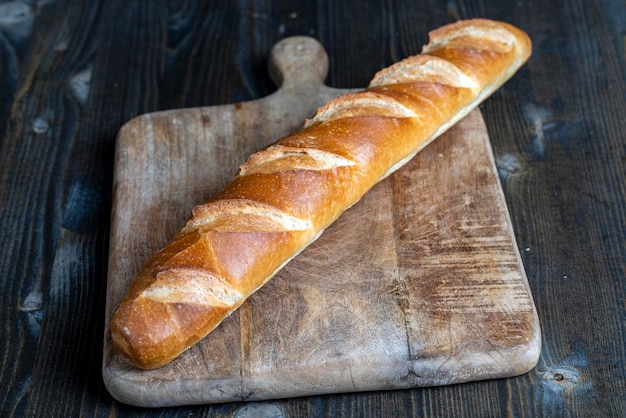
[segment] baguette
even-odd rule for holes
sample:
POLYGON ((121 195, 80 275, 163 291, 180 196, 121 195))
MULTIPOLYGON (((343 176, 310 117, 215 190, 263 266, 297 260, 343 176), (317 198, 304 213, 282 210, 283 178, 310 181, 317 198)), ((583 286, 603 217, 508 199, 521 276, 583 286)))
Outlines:
POLYGON ((435 138, 460 120, 511 77, 531 55, 531 44, 527 34, 508 24, 482 19, 472 19, 451 24, 431 32, 429 41, 420 55, 410 57, 379 72, 364 91, 343 95, 320 108, 301 130, 250 156, 230 183, 207 202, 194 208, 190 218, 179 233, 145 265, 134 280, 111 320, 110 331, 114 346, 132 364, 141 369, 152 369, 165 365, 208 334, 253 293, 274 276, 284 265, 318 237, 325 229, 378 182, 398 169, 435 138))

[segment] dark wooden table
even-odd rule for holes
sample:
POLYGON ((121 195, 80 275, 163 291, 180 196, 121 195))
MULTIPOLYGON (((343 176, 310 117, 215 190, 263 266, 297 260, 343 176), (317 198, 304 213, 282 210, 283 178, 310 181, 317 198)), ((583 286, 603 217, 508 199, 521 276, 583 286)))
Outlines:
POLYGON ((0 295, 0 416, 262 416, 460 416, 490 417, 513 416, 622 416, 626 410, 626 70, 625 60, 626 6, 622 0, 581 1, 503 0, 498 2, 413 0, 408 2, 359 0, 303 2, 279 1, 25 1, 0 3, 0 295), (364 87, 375 71, 421 49, 429 30, 454 20, 478 16, 508 21, 526 30, 534 40, 533 59, 507 84, 482 106, 517 238, 543 329, 543 349, 537 368, 521 377, 423 389, 334 395, 256 403, 242 403, 149 410, 126 406, 111 399, 101 380, 101 362, 114 148, 119 126, 136 115, 157 110, 232 103, 264 97, 275 89, 265 68, 270 46, 288 35, 308 35, 319 39, 328 52, 331 64, 327 84, 337 87, 364 87))

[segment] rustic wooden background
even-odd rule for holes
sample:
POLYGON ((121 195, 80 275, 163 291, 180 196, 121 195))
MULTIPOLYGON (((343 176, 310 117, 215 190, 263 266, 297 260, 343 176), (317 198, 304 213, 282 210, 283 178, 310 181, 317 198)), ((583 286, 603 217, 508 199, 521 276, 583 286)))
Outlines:
POLYGON ((502 0, 497 2, 413 0, 223 1, 144 1, 134 0, 84 1, 0 1, 0 307, 0 416, 27 416, 274 416, 297 417, 462 416, 489 417, 512 416, 620 416, 626 409, 626 120, 626 5, 621 0, 502 0), (186 407, 154 410, 129 407, 112 400, 101 380, 103 323, 114 145, 117 131, 124 122, 137 115, 155 110, 222 104, 260 98, 275 90, 266 70, 266 58, 273 43, 290 35, 309 35, 319 39, 330 55, 329 86, 357 88, 365 86, 375 71, 421 49, 429 30, 457 19, 481 16, 508 21, 525 29, 534 40, 534 57, 516 77, 482 106, 517 237, 543 329, 544 346, 537 369, 521 377, 435 388, 315 397, 258 403, 186 407))

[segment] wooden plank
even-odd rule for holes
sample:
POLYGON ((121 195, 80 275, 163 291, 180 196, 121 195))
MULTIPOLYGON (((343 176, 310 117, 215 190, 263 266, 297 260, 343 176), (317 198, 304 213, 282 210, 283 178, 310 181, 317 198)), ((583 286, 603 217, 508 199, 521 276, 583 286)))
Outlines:
MULTIPOLYGON (((113 349, 107 333, 104 352, 104 376, 110 392, 125 403, 149 406, 269 399, 317 394, 440 385, 521 374, 533 367, 539 354, 540 340, 538 322, 511 228, 482 117, 476 110, 400 171, 373 189, 315 242, 208 337, 170 365, 153 371, 140 371, 128 366, 113 349)), ((343 91, 323 86, 328 64, 325 52, 313 38, 296 37, 277 44, 271 58, 274 77, 283 81, 280 90, 265 99, 232 105, 171 111, 144 115, 124 126, 118 140, 110 257, 107 314, 108 319, 140 266, 178 230, 193 207, 221 188, 250 153, 298 127, 320 105, 343 91)))

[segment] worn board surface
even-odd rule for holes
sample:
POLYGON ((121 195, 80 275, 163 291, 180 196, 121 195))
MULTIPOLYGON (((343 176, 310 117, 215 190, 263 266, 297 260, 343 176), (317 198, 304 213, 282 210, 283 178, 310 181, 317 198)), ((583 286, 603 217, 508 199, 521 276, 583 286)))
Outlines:
MULTIPOLYGON (((418 155, 402 169, 379 184, 210 335, 167 367, 143 372, 128 366, 113 349, 105 330, 103 374, 108 390, 122 402, 145 406, 157 406, 268 399, 318 394, 438 385, 522 374, 534 366, 540 351, 540 333, 535 310, 517 248, 481 114, 477 109, 418 155)), ((295 129, 323 103, 344 91, 323 86, 328 63, 324 50, 311 38, 290 38, 278 44, 272 52, 273 74, 282 87, 274 94, 258 101, 230 105, 169 111, 140 116, 124 126, 118 136, 107 299, 106 323, 141 265, 183 225, 192 207, 208 198, 228 181, 249 154, 295 129)))

